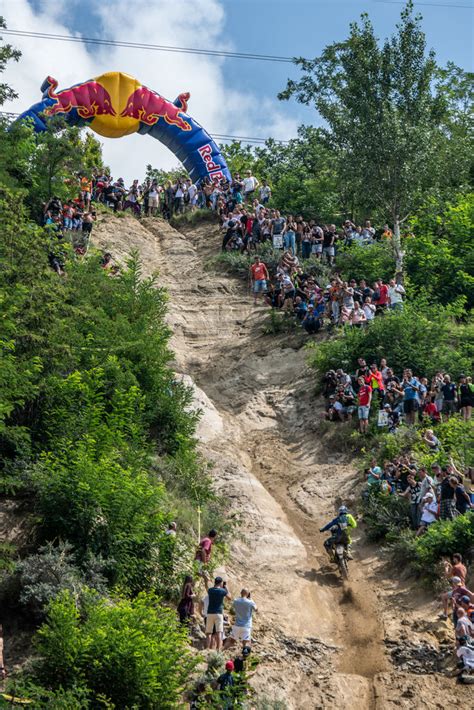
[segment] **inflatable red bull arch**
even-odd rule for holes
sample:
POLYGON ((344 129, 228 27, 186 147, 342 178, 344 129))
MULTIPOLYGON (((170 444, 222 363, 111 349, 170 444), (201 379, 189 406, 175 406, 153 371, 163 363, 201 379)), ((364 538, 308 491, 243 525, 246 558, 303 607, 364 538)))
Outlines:
POLYGON ((108 72, 92 79, 58 91, 58 81, 48 76, 41 87, 43 94, 42 100, 20 115, 18 121, 29 119, 37 133, 46 130, 48 119, 61 114, 69 125, 87 126, 100 135, 112 138, 119 138, 136 132, 149 135, 158 140, 171 150, 182 163, 195 183, 207 177, 216 182, 223 178, 232 179, 225 160, 213 138, 186 112, 190 93, 181 93, 174 102, 170 102, 159 94, 143 85, 135 78, 120 72, 108 72))

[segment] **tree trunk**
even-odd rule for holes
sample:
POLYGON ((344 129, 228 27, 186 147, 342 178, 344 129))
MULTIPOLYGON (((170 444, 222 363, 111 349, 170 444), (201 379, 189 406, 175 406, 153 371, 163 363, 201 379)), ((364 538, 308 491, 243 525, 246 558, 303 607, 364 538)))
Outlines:
POLYGON ((403 265, 404 253, 401 247, 400 222, 399 215, 394 216, 393 242, 393 246, 395 254, 396 277, 398 282, 403 278, 403 265))

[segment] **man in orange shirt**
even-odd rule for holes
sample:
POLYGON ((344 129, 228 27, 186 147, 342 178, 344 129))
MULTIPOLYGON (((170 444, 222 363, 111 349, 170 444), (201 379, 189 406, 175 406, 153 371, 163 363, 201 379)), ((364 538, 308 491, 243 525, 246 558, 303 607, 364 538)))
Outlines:
POLYGON ((259 294, 264 295, 267 289, 267 280, 269 280, 269 276, 267 268, 265 264, 261 262, 260 258, 257 254, 254 258, 254 262, 250 268, 250 276, 251 286, 254 296, 254 305, 257 305, 257 298, 259 294))

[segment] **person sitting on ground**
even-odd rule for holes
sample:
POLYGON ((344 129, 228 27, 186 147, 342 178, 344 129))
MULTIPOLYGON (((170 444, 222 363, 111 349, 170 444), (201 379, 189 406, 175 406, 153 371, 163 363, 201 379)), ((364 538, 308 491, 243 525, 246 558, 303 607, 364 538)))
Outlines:
POLYGON ((302 326, 306 332, 310 335, 317 333, 320 329, 322 324, 319 316, 315 313, 313 304, 308 304, 306 313, 302 321, 302 326))
POLYGON ((423 437, 423 441, 427 444, 428 448, 433 452, 437 452, 439 450, 440 442, 438 438, 434 434, 433 430, 427 429, 423 437))
POLYGON ((441 420, 441 416, 439 411, 436 405, 434 400, 434 396, 431 396, 426 402, 423 409, 423 418, 430 420, 432 424, 438 424, 441 420))
MULTIPOLYGON (((349 530, 357 527, 357 523, 354 517, 349 513, 348 509, 344 504, 339 508, 337 517, 332 520, 320 530, 321 533, 336 527, 339 530, 337 542, 342 542, 347 548, 348 555, 349 559, 352 559, 351 550, 350 550, 352 542, 349 530)), ((325 540, 324 545, 327 553, 331 557, 333 547, 336 541, 335 537, 332 533, 329 539, 325 540)))
POLYGON ((456 612, 457 617, 457 621, 455 631, 456 635, 456 639, 458 642, 460 638, 467 637, 468 641, 474 638, 474 626, 470 620, 465 609, 463 608, 462 604, 458 604, 456 612))

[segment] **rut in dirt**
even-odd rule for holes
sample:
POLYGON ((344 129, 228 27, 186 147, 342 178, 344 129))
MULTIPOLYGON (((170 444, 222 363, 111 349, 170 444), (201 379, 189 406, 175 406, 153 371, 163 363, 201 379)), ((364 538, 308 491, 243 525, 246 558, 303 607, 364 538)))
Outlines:
MULTIPOLYGON (((343 586, 335 567, 328 564, 319 527, 334 515, 335 508, 341 501, 338 493, 355 475, 350 465, 328 466, 322 444, 318 442, 315 420, 320 408, 311 391, 312 374, 306 369, 304 349, 284 349, 284 340, 263 335, 263 323, 268 314, 266 307, 255 307, 243 281, 230 276, 215 275, 205 266, 213 245, 193 233, 187 235, 195 250, 194 268, 200 287, 185 300, 192 303, 192 313, 203 312, 214 327, 205 331, 205 352, 197 356, 203 331, 186 324, 185 337, 188 352, 187 371, 210 398, 219 411, 226 411, 234 420, 234 426, 248 449, 251 471, 283 508, 296 535, 306 548, 309 568, 300 572, 304 575, 316 574, 311 595, 316 619, 323 610, 329 616, 321 626, 332 627, 330 634, 342 651, 337 666, 340 673, 361 675, 369 679, 386 668, 382 625, 377 615, 376 602, 359 571, 356 559, 351 565, 351 579, 343 586), (324 493, 322 497, 308 494, 311 511, 303 509, 297 502, 299 486, 302 482, 324 493), (320 589, 326 585, 330 579, 330 603, 320 589)), ((174 284, 182 297, 186 284, 174 284)))

